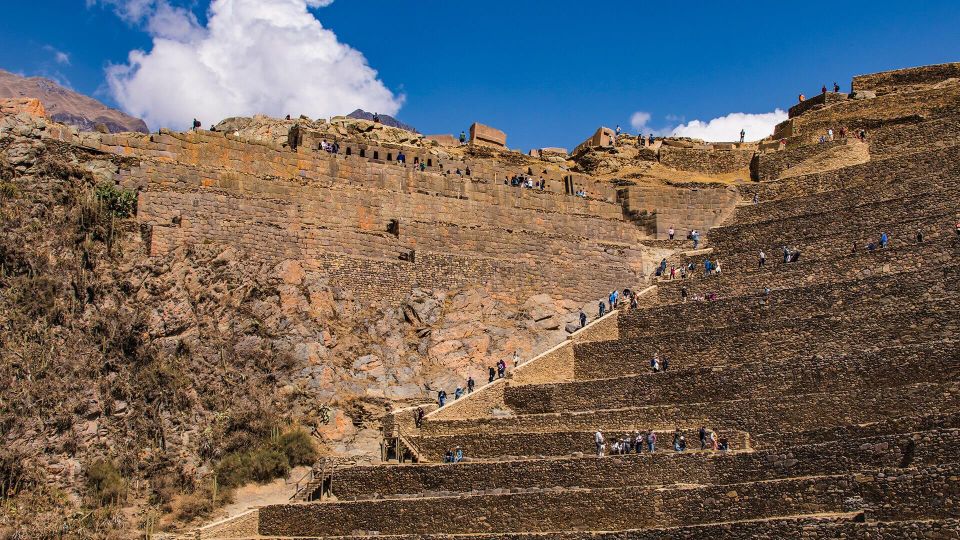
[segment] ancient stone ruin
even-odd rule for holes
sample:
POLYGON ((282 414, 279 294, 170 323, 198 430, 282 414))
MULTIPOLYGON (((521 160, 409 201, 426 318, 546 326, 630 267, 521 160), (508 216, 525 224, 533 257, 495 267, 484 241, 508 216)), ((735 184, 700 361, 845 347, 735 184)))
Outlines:
POLYGON ((358 390, 388 402, 377 447, 325 456, 289 489, 289 503, 261 505, 185 534, 182 538, 606 538, 957 538, 960 533, 960 223, 960 66, 953 63, 856 77, 853 94, 826 93, 793 108, 771 138, 751 144, 662 139, 655 146, 602 129, 567 157, 561 148, 522 153, 506 149, 506 134, 478 123, 470 128, 470 144, 400 133, 366 123, 242 121, 223 131, 106 134, 81 132, 41 120, 42 105, 0 102, 0 135, 70 148, 116 165, 115 174, 88 167, 136 195, 138 237, 149 260, 202 245, 229 249, 214 264, 241 254, 253 264, 280 269, 283 308, 308 312, 324 291, 305 289, 303 274, 317 274, 364 305, 381 303, 402 314, 411 334, 384 347, 414 355, 419 344, 455 382, 473 375, 477 389, 437 407, 434 386, 414 382, 411 393, 389 393, 409 381, 386 375, 382 358, 357 358, 353 370, 379 373, 358 390), (494 320, 483 307, 427 311, 424 290, 465 291, 507 303, 523 314, 526 345, 515 366, 505 347, 496 351, 508 364, 505 377, 485 378, 490 342, 511 340, 506 331, 491 331, 481 348, 473 332, 494 320), (618 304, 596 311, 612 290, 624 291, 618 304), (686 236, 695 229, 703 236, 695 251, 686 236))

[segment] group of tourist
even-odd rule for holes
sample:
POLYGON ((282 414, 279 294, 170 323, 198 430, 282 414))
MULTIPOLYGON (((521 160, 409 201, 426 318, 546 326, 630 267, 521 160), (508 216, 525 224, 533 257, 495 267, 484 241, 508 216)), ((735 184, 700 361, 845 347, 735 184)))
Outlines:
MULTIPOLYGON (((495 365, 488 368, 488 383, 492 383, 497 379, 501 379, 505 378, 507 371, 507 363, 501 358, 495 365)), ((476 388, 476 381, 472 376, 468 376, 464 386, 458 385, 454 391, 454 401, 455 401, 466 395, 473 393, 476 388)), ((437 402, 439 407, 444 407, 448 402, 448 394, 443 388, 437 391, 437 402)), ((513 353, 513 368, 519 367, 520 362, 520 356, 518 350, 513 353)), ((581 324, 584 325, 586 315, 581 310, 581 324)), ((422 409, 418 409, 418 423, 422 416, 422 409)))
POLYGON ((655 353, 650 362, 650 367, 653 373, 666 372, 670 366, 669 359, 665 356, 661 359, 659 353, 655 353))
MULTIPOLYGON (((867 252, 872 252, 878 249, 886 249, 889 245, 891 236, 890 233, 883 231, 880 235, 878 241, 874 242, 869 242, 866 246, 867 252)), ((918 229, 916 235, 917 243, 923 243, 923 233, 921 229, 918 229)), ((858 243, 854 240, 852 249, 852 253, 856 254, 858 250, 858 243)), ((960 229, 958 229, 958 234, 960 234, 960 229)), ((957 226, 960 226, 959 222, 957 226)))
MULTIPOLYGON (((825 134, 824 134, 819 137, 819 143, 823 143, 833 141, 835 136, 833 128, 828 128, 825 134)), ((867 130, 862 128, 856 132, 856 138, 864 142, 867 138, 867 130)), ((847 132, 845 127, 842 126, 838 129, 837 134, 838 138, 842 140, 847 138, 847 132)))
MULTIPOLYGON (((633 435, 627 434, 621 437, 612 437, 609 443, 601 431, 597 430, 594 435, 595 446, 598 458, 607 455, 627 455, 632 453, 639 454, 645 452, 651 454, 655 453, 658 437, 654 429, 640 431, 635 431, 633 435)), ((715 431, 708 430, 705 426, 701 426, 698 431, 700 450, 710 449, 716 451, 729 451, 729 441, 725 438, 719 438, 715 431)), ((688 448, 686 439, 682 430, 678 426, 673 434, 672 445, 675 452, 685 452, 688 448)))
POLYGON ((529 189, 533 189, 544 190, 546 186, 546 182, 542 177, 535 181, 531 176, 525 176, 515 175, 508 180, 504 178, 504 185, 508 184, 514 187, 523 187, 529 189))
POLYGON ((792 248, 785 245, 781 248, 783 259, 783 264, 798 262, 801 254, 800 249, 796 247, 792 248))
POLYGON ((444 456, 443 463, 458 463, 464 460, 464 454, 462 448, 458 446, 453 449, 447 449, 444 456))
MULTIPOLYGON (((622 294, 617 290, 613 290, 608 296, 608 305, 601 300, 598 306, 598 318, 604 316, 608 311, 612 311, 619 308, 630 309, 638 309, 639 306, 636 292, 630 289, 624 288, 622 294)), ((585 324, 585 317, 581 317, 581 327, 585 324)))

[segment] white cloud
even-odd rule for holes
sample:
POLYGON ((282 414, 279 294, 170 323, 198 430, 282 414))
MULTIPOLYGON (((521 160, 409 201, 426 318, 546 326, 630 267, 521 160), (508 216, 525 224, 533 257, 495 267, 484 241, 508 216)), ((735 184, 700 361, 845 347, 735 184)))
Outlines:
POLYGON ((742 128, 746 133, 746 140, 759 140, 767 136, 772 135, 774 127, 779 123, 787 119, 787 112, 777 108, 774 112, 757 114, 743 113, 733 113, 704 122, 699 120, 695 120, 678 126, 671 131, 673 136, 689 137, 711 142, 739 141, 739 135, 742 128))
POLYGON ((42 48, 52 54, 53 54, 54 59, 57 64, 65 65, 70 66, 70 57, 68 53, 61 51, 50 45, 47 45, 42 48))
POLYGON ((633 113, 630 119, 630 124, 633 129, 638 132, 644 132, 648 124, 651 119, 650 113, 642 111, 638 111, 633 113))
POLYGON ((360 52, 340 42, 334 32, 323 27, 309 10, 331 4, 333 0, 213 0, 209 8, 206 27, 201 26, 189 10, 172 6, 164 0, 99 0, 114 7, 125 20, 143 22, 154 41, 152 51, 130 51, 127 64, 109 66, 107 70, 107 82, 112 96, 126 112, 141 117, 152 127, 186 127, 195 116, 208 125, 230 116, 264 113, 276 116, 305 114, 315 118, 347 113, 357 108, 394 115, 403 103, 403 96, 394 95, 383 83, 360 52))

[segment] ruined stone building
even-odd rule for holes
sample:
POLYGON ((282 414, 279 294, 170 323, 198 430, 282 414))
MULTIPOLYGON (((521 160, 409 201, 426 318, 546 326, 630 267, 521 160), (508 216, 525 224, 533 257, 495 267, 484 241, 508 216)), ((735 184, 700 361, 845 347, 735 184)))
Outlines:
MULTIPOLYGON (((330 286, 365 305, 381 305, 406 321, 404 340, 388 341, 397 358, 357 359, 350 388, 390 403, 391 412, 378 422, 377 444, 338 453, 356 459, 323 460, 291 490, 289 503, 260 506, 185 534, 183 538, 604 538, 959 538, 960 527, 960 268, 960 67, 953 63, 856 77, 851 94, 828 93, 796 105, 771 138, 752 144, 666 139, 651 148, 624 134, 614 143, 603 127, 568 157, 556 149, 525 153, 507 150, 505 133, 476 123, 463 147, 445 138, 376 139, 383 126, 352 132, 343 124, 274 123, 265 137, 246 129, 143 134, 79 133, 54 124, 17 132, 117 165, 103 177, 136 194, 136 236, 146 258, 157 260, 200 245, 226 252, 211 265, 236 259, 280 270, 282 307, 307 312, 324 290, 307 290, 302 274, 322 275, 330 286), (596 457, 595 432, 609 444, 654 432, 657 451, 596 457), (432 398, 473 374, 477 391, 438 409, 432 398), (519 349, 523 362, 488 385, 485 367, 519 349), (625 302, 600 319, 596 309, 611 291, 633 290, 639 307, 625 302), (401 362, 428 357, 439 376, 427 381, 401 362), (508 306, 512 325, 499 327, 487 298, 508 306), (670 268, 691 268, 684 280, 654 271, 663 258, 670 268), (441 311, 426 309, 426 289, 440 291, 441 311), (514 176, 544 181, 542 189, 512 186, 514 176), (695 252, 685 235, 696 228, 706 239, 695 252), (704 259, 722 262, 722 273, 704 274, 704 259), (444 464, 446 452, 458 447, 466 460, 444 464), (474 290, 475 303, 451 301, 463 290, 474 290), (670 359, 667 371, 652 371, 653 357, 670 359), (672 448, 677 431, 685 437, 687 451, 672 448), (576 317, 582 307, 591 321, 582 329, 576 317), (847 135, 820 143, 827 129, 847 135), (729 448, 714 451, 711 433, 729 448), (414 420, 418 406, 427 412, 421 425, 414 420), (784 247, 799 258, 782 263, 784 247), (409 382, 410 393, 390 393, 409 382)), ((290 371, 310 370, 326 358, 306 355, 290 371)), ((291 316, 276 334, 303 323, 291 316)), ((29 114, 8 103, 10 116, 29 114)), ((185 439, 172 427, 170 441, 185 439)))

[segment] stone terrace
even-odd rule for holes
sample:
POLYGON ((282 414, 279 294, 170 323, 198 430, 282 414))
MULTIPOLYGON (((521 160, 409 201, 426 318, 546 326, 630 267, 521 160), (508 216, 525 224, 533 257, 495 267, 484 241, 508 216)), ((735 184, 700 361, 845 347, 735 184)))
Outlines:
MULTIPOLYGON (((709 254, 669 256, 669 265, 696 264, 688 280, 661 280, 639 310, 618 310, 499 381, 427 415, 421 427, 415 427, 411 408, 394 412, 384 442, 409 446, 422 461, 346 468, 333 472, 331 491, 320 502, 273 505, 258 509, 258 530, 261 537, 534 538, 960 538, 960 237, 952 229, 960 213, 960 146, 933 138, 934 129, 916 128, 913 147, 870 143, 871 160, 822 172, 786 176, 785 161, 764 164, 761 181, 736 185, 736 207, 708 234, 709 254), (598 457, 592 440, 597 429, 611 442, 653 430, 659 436, 656 451, 598 457), (696 433, 701 426, 730 442, 727 451, 702 448, 696 433), (890 247, 868 253, 865 246, 884 231, 892 234, 890 247), (463 463, 440 463, 444 451, 459 446, 466 454, 463 463), (782 264, 780 246, 802 249, 800 262, 782 264), (722 261, 723 274, 703 276, 703 258, 722 261), (717 292, 719 300, 681 302, 680 287, 686 287, 691 297, 717 292), (654 355, 671 360, 667 372, 652 372, 649 362, 654 355), (689 449, 678 453, 671 445, 675 429, 685 436, 689 449), (764 268, 756 263, 760 248, 768 255, 764 268), (914 240, 917 228, 924 232, 924 242, 914 240)), ((886 134, 900 126, 937 121, 945 133, 954 133, 960 119, 949 102, 956 88, 926 79, 954 71, 940 67, 905 77, 861 78, 859 84, 884 89, 879 98, 858 100, 839 94, 796 110, 791 120, 799 131, 839 118, 886 134), (910 85, 898 93, 894 87, 901 78, 910 85)), ((824 151, 800 137, 791 140, 784 158, 805 159, 824 151)), ((613 231, 597 230, 586 241, 620 242, 613 231)), ((562 249, 562 241, 544 237, 551 250, 562 249)))

